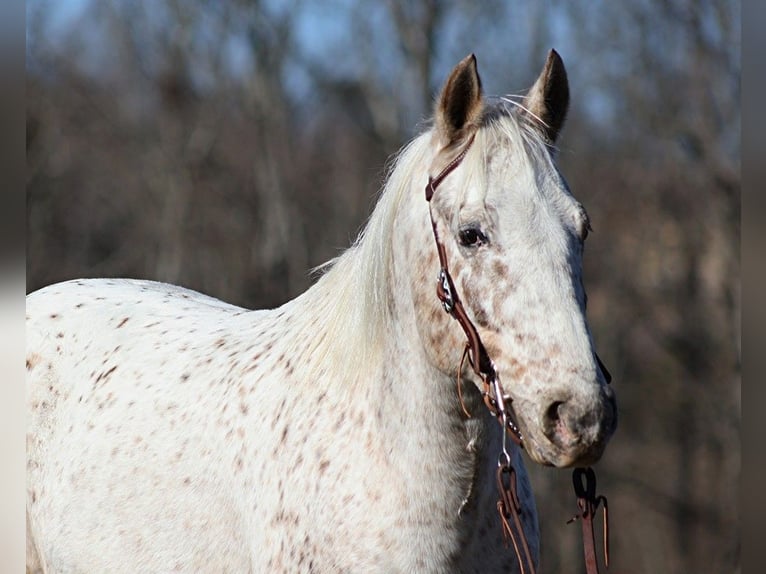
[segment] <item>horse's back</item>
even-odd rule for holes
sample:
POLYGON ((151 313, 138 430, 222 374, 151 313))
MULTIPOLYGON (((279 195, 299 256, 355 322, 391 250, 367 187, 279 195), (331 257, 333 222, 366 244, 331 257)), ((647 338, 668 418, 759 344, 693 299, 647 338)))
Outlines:
POLYGON ((221 347, 232 342, 238 315, 258 315, 188 290, 148 281, 90 280, 55 285, 32 294, 27 298, 28 501, 28 569, 38 560, 40 569, 60 571, 247 571, 250 564, 242 537, 242 518, 224 468, 230 468, 222 433, 210 432, 218 420, 210 414, 215 406, 227 403, 221 347), (222 563, 211 564, 210 557, 221 556, 222 563))

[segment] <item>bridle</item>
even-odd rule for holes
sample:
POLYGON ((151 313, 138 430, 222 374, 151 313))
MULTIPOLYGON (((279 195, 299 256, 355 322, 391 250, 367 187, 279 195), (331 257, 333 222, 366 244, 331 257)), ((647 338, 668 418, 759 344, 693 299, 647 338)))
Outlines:
MULTIPOLYGON (((497 506, 502 525, 504 541, 512 543, 522 574, 535 574, 535 567, 521 521, 521 508, 516 489, 516 474, 507 445, 508 436, 520 447, 524 448, 523 437, 509 410, 512 399, 504 390, 494 364, 487 352, 478 331, 465 310, 450 273, 445 247, 440 238, 433 214, 431 201, 437 189, 444 179, 462 163, 475 138, 474 133, 459 154, 444 167, 436 177, 430 177, 425 187, 425 198, 428 203, 430 219, 440 265, 437 281, 437 295, 445 311, 459 323, 467 339, 458 370, 458 393, 463 411, 470 417, 463 403, 460 378, 466 356, 471 367, 483 384, 482 397, 487 408, 502 427, 502 449, 499 455, 496 479, 499 495, 497 506)), ((604 547, 605 565, 608 569, 608 523, 607 502, 605 497, 596 495, 596 480, 594 471, 590 468, 575 468, 573 478, 579 513, 569 523, 581 518, 583 526, 583 535, 586 569, 588 574, 598 574, 598 563, 595 551, 595 538, 593 526, 593 515, 601 502, 604 507, 604 547)), ((597 355, 597 362, 607 381, 611 382, 611 376, 597 355)))
MULTIPOLYGON (((483 396, 486 406, 506 431, 514 442, 523 448, 523 438, 517 426, 510 416, 506 407, 506 402, 510 397, 504 393, 497 371, 484 346, 477 330, 467 313, 458 294, 449 270, 445 247, 440 238, 431 207, 431 200, 437 188, 450 173, 459 166, 473 143, 475 135, 471 137, 466 146, 434 179, 430 177, 425 189, 425 195, 429 205, 429 212, 440 264, 440 269, 437 281, 437 294, 446 312, 458 321, 467 338, 461 366, 466 356, 474 371, 481 380, 484 387, 483 396)), ((511 461, 504 442, 502 456, 511 461)))

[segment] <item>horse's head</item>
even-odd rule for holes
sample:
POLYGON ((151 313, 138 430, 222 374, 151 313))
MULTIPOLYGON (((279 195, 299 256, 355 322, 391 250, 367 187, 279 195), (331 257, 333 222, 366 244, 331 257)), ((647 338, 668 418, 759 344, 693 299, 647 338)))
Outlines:
MULTIPOLYGON (((439 174, 467 147, 465 158, 443 181, 431 200, 432 216, 445 249, 455 287, 512 401, 511 406, 529 454, 537 462, 559 466, 583 466, 598 461, 616 426, 617 414, 615 399, 597 358, 586 319, 586 297, 582 282, 583 245, 590 226, 582 205, 573 197, 554 163, 554 144, 566 115, 569 94, 566 73, 559 56, 552 51, 542 72, 526 97, 519 103, 501 99, 494 103, 484 102, 474 56, 469 56, 453 70, 438 100, 432 137, 431 176, 439 174)), ((418 315, 418 325, 431 355, 442 370, 453 373, 465 338, 455 321, 435 320, 433 285, 428 283, 429 310, 418 315)), ((428 262, 432 266, 436 251, 432 240, 425 240, 433 253, 428 262)))

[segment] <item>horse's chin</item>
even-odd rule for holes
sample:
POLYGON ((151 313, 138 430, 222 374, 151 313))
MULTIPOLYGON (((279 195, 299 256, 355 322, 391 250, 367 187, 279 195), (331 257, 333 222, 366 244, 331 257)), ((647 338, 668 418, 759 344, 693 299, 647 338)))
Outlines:
POLYGON ((549 466, 559 468, 583 467, 590 466, 599 461, 606 447, 606 441, 601 444, 586 446, 580 445, 567 449, 563 449, 555 445, 546 439, 540 442, 533 440, 525 441, 524 447, 529 457, 535 462, 544 466, 549 466))

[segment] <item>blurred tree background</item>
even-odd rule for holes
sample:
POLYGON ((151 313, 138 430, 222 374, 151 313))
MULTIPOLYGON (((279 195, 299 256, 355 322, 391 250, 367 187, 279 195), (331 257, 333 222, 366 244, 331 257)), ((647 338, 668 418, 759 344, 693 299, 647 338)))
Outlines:
MULTIPOLYGON (((589 316, 600 354, 611 369, 621 411, 619 430, 599 467, 599 489, 609 496, 612 526, 612 571, 622 573, 738 572, 740 568, 738 489, 740 470, 740 2, 723 0, 538 1, 350 0, 156 0, 150 3, 118 0, 32 0, 27 3, 27 161, 28 290, 78 276, 122 276, 148 278, 177 283, 247 307, 275 306, 305 290, 312 280, 308 271, 348 246, 373 207, 388 157, 424 126, 436 92, 454 63, 475 51, 488 94, 522 93, 532 83, 552 46, 562 54, 569 70, 573 102, 560 148, 560 163, 576 196, 587 206, 595 229, 585 253, 589 316)), ((568 472, 532 467, 543 531, 543 572, 581 571, 580 527, 563 524, 575 511, 568 472)))

